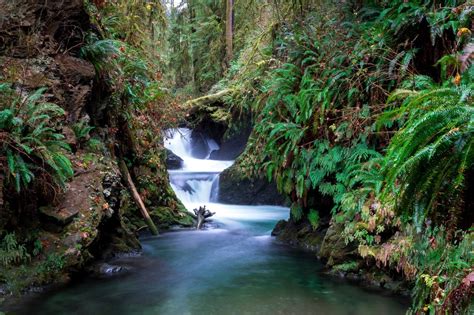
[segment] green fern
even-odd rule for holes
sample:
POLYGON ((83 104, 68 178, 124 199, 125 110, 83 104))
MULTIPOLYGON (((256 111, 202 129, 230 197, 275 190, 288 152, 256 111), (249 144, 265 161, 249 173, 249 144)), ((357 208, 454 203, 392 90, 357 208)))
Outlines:
POLYGON ((14 233, 6 234, 0 242, 0 263, 3 267, 7 267, 13 264, 19 264, 23 262, 28 261, 31 257, 26 248, 23 244, 19 244, 14 233))
POLYGON ((0 147, 0 155, 5 156, 7 163, 6 173, 8 181, 13 184, 17 192, 32 182, 36 172, 49 172, 57 185, 62 186, 74 174, 71 163, 64 153, 69 150, 69 146, 64 142, 64 136, 57 132, 57 119, 65 114, 64 110, 55 104, 41 101, 45 89, 39 89, 28 96, 25 100, 21 101, 19 96, 13 91, 2 87, 3 102, 8 102, 9 107, 0 111, 0 133, 4 133, 6 139, 0 147))
POLYGON ((474 111, 473 102, 474 84, 466 77, 463 85, 457 86, 448 81, 442 86, 437 86, 419 91, 398 91, 393 94, 389 101, 405 98, 401 106, 394 109, 382 118, 382 123, 386 122, 387 117, 402 123, 402 127, 393 138, 387 150, 387 165, 385 169, 387 183, 384 189, 385 195, 395 192, 397 196, 398 208, 401 213, 413 214, 415 208, 423 208, 425 216, 430 214, 441 205, 450 209, 449 201, 458 198, 462 192, 466 182, 465 174, 474 164, 474 111))

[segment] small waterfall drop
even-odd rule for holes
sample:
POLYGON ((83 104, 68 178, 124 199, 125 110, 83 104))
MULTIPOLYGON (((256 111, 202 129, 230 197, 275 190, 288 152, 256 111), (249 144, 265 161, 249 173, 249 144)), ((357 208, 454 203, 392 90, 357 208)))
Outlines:
POLYGON ((183 161, 183 167, 178 170, 169 170, 171 185, 177 196, 189 210, 198 205, 202 205, 207 204, 217 199, 219 173, 232 165, 234 161, 226 161, 210 160, 209 158, 212 152, 219 149, 218 144, 213 140, 201 135, 199 142, 192 138, 192 130, 185 128, 167 130, 164 141, 165 147, 181 158, 183 161), (206 158, 200 158, 196 157, 197 154, 206 158))

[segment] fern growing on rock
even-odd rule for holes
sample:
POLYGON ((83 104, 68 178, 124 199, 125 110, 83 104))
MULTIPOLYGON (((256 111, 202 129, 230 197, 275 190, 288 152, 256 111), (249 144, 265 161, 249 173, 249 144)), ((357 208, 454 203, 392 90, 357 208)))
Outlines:
POLYGON ((49 174, 58 186, 63 186, 73 173, 72 165, 65 153, 70 149, 63 136, 58 130, 58 119, 64 116, 64 110, 55 104, 42 101, 45 89, 39 89, 22 99, 8 84, 0 84, 0 92, 2 99, 0 106, 0 137, 1 141, 0 152, 0 161, 6 176, 7 182, 12 183, 18 192, 32 182, 36 174, 41 173, 49 174))

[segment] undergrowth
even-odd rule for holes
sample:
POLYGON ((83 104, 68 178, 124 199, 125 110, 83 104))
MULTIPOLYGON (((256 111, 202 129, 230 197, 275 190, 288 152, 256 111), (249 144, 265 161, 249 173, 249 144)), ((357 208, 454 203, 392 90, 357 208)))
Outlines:
POLYGON ((429 1, 365 1, 356 5, 348 4, 336 9, 325 3, 309 5, 313 10, 302 18, 290 18, 272 29, 273 36, 265 48, 252 46, 243 52, 248 59, 238 58, 228 76, 217 86, 235 91, 225 99, 231 112, 253 112, 254 130, 245 153, 237 162, 241 170, 250 177, 264 173, 270 181, 275 181, 279 190, 292 198, 291 221, 307 220, 316 229, 321 216, 329 215, 344 226, 343 236, 348 243, 357 243, 361 257, 373 257, 378 265, 394 268, 416 282, 411 312, 441 313, 466 312, 472 293, 472 218, 471 212, 472 171, 474 167, 473 132, 473 110, 472 7, 464 1, 445 1, 441 3, 429 1), (423 52, 429 46, 439 57, 430 61, 423 52), (421 41, 415 28, 430 35, 421 41))

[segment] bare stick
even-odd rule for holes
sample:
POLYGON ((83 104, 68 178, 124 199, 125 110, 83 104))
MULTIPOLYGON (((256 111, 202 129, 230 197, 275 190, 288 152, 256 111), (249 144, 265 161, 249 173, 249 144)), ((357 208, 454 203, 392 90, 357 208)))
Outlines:
POLYGON ((119 167, 123 177, 126 181, 128 187, 132 193, 133 199, 134 197, 135 202, 139 208, 144 219, 150 230, 153 235, 159 235, 158 231, 147 210, 134 184, 127 167, 123 160, 119 160, 119 167))

